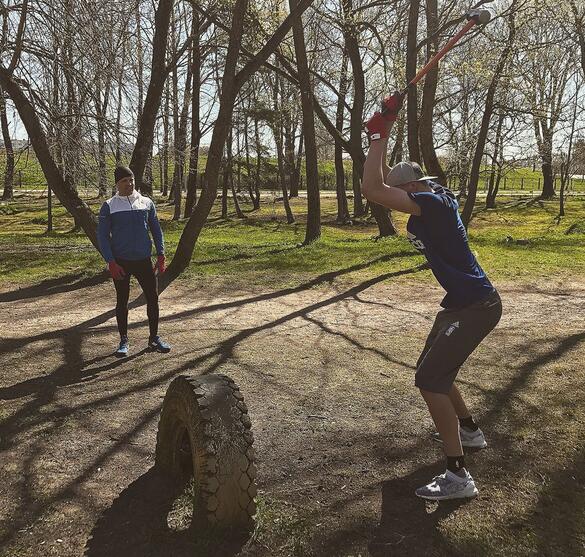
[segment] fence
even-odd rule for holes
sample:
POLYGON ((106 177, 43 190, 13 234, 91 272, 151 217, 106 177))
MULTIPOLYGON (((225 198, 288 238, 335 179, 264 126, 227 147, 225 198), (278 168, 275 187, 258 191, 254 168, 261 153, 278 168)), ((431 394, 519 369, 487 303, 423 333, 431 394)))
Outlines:
MULTIPOLYGON (((543 178, 521 177, 512 175, 502 177, 499 186, 499 193, 513 193, 523 192, 535 194, 542 191, 543 178)), ((26 190, 47 190, 47 184, 42 171, 32 176, 27 172, 26 179, 23 175, 23 170, 16 170, 14 184, 15 189, 26 190)), ((334 173, 321 173, 319 177, 319 186, 321 191, 336 191, 336 177, 334 173)), ((260 189, 276 191, 280 190, 279 182, 272 172, 261 176, 260 189)), ((585 180, 573 177, 568 182, 565 193, 585 193, 585 180)), ((97 183, 93 183, 85 176, 78 185, 79 193, 90 195, 97 190, 97 183)), ((460 190, 459 177, 450 175, 447 182, 448 187, 455 192, 460 190)), ((489 182, 487 177, 481 177, 478 186, 478 194, 486 193, 489 188, 489 182)), ((346 190, 352 191, 352 175, 350 171, 344 174, 346 190)), ((561 179, 555 176, 554 183, 555 192, 560 192, 561 179)), ((205 175, 201 171, 198 175, 198 188, 200 188, 205 175)), ((246 175, 242 174, 242 187, 247 187, 246 175)), ((304 189, 305 177, 301 175, 300 189, 304 189)), ((156 179, 153 187, 157 192, 160 188, 160 184, 156 179)))

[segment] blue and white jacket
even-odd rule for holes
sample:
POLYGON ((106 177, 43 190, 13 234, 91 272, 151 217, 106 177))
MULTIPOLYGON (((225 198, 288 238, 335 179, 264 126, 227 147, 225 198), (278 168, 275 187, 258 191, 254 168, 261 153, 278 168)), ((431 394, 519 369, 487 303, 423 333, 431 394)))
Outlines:
POLYGON ((130 196, 121 196, 117 194, 103 203, 99 215, 97 235, 101 254, 108 263, 117 258, 128 260, 141 260, 151 257, 152 243, 149 234, 150 229, 156 247, 157 255, 164 255, 164 243, 162 231, 157 217, 155 205, 151 199, 134 190, 130 196))

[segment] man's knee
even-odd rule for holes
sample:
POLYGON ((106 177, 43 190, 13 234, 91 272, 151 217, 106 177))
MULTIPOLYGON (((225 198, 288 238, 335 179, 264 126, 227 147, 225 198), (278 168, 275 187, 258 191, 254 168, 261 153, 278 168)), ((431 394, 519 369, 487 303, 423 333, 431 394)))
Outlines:
POLYGON ((147 307, 152 310, 154 309, 158 309, 158 293, 154 290, 152 291, 144 292, 147 303, 147 307))
POLYGON ((436 373, 431 373, 425 368, 419 368, 415 376, 415 384, 424 398, 426 393, 433 394, 448 394, 452 384, 452 381, 450 377, 445 377, 436 373))

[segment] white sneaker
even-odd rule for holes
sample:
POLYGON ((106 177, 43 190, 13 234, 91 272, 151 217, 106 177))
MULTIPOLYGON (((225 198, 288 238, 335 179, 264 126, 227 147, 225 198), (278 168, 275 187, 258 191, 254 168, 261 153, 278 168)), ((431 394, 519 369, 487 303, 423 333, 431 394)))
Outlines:
POLYGON ((429 500, 442 500, 462 498, 468 498, 476 496, 478 492, 473 479, 467 470, 465 470, 465 476, 460 476, 448 470, 444 473, 433 478, 432 482, 422 487, 418 488, 415 492, 416 496, 429 500))
MULTIPOLYGON (((461 443, 463 447, 473 448, 477 448, 482 449, 487 447, 487 442, 483 433, 481 429, 478 428, 476 431, 472 431, 464 427, 460 427, 459 430, 460 435, 461 443)), ((438 432, 433 434, 433 440, 439 442, 443 442, 438 432)))

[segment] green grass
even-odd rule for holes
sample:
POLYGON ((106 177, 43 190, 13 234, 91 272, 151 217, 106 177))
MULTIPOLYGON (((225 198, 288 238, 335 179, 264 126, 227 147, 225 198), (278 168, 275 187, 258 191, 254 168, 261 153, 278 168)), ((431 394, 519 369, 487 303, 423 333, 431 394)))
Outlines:
MULTIPOLYGON (((191 264, 180 279, 203 283, 211 281, 237 287, 286 287, 329 273, 337 273, 338 277, 350 281, 365 280, 385 274, 414 267, 424 260, 413 250, 404 236, 406 215, 395 214, 395 219, 400 235, 376 240, 377 228, 372 221, 364 221, 342 227, 335 224, 335 199, 322 199, 323 226, 321 239, 309 246, 301 246, 304 239, 306 200, 296 199, 291 203, 298 222, 289 226, 285 223, 281 203, 264 202, 260 211, 247 213, 248 219, 220 219, 215 208, 198 241, 191 264)), ((488 274, 495 280, 529 280, 551 275, 561 280, 585 276, 585 198, 574 198, 567 203, 567 215, 557 223, 558 201, 521 203, 514 199, 495 210, 478 210, 469 231, 471 245, 488 274)), ((71 274, 92 275, 104 269, 104 262, 82 232, 70 232, 74 222, 58 204, 54 212, 54 233, 46 235, 45 200, 17 201, 0 205, 0 285, 33 283, 43 280, 71 274)), ((159 200, 158 206, 170 259, 176 248, 184 222, 171 221, 172 207, 159 200)), ((430 280, 430 272, 416 273, 417 280, 430 280)), ((90 203, 97 212, 99 200, 90 203)), ((321 283, 332 279, 325 276, 321 283)))
MULTIPOLYGON (((500 191, 517 191, 536 192, 542 191, 543 183, 543 176, 541 171, 528 168, 512 168, 505 174, 500 183, 500 191)), ((568 192, 585 192, 585 180, 579 178, 575 178, 570 181, 568 188, 568 192)), ((478 190, 483 193, 487 188, 488 171, 486 169, 480 179, 478 186, 478 190)), ((560 192, 560 178, 555 176, 555 190, 560 192)))

